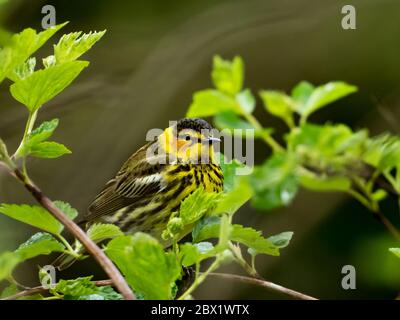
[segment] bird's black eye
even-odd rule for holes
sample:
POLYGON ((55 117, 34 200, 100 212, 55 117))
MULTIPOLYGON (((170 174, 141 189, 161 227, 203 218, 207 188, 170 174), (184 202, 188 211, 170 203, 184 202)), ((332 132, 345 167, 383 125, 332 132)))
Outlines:
POLYGON ((188 141, 191 139, 190 135, 185 135, 185 140, 188 141))

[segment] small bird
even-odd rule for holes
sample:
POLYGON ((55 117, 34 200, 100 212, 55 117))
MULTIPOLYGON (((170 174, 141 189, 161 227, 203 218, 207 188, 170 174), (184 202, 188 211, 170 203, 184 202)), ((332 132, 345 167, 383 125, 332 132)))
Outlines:
MULTIPOLYGON (((146 144, 133 154, 123 165, 115 177, 108 182, 89 207, 87 214, 82 222, 87 228, 94 223, 108 223, 117 225, 126 234, 132 234, 139 231, 148 233, 155 237, 166 246, 170 244, 162 239, 161 235, 167 224, 171 214, 178 211, 183 200, 201 186, 207 192, 221 192, 223 188, 223 174, 221 168, 216 160, 213 143, 221 140, 212 135, 212 126, 203 119, 192 119, 186 118, 178 121, 173 125, 167 128, 153 141, 146 144)), ((73 258, 65 256, 57 259, 55 263, 59 270, 69 267, 73 262, 73 258)))

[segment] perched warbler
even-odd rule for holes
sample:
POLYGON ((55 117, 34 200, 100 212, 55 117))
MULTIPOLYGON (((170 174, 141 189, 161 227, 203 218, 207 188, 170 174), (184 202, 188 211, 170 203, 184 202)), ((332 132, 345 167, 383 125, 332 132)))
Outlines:
MULTIPOLYGON (((86 228, 97 222, 116 224, 125 234, 132 234, 139 231, 148 233, 160 240, 166 246, 170 244, 162 240, 161 235, 169 220, 171 213, 177 212, 183 199, 201 187, 208 192, 221 192, 223 188, 223 173, 215 158, 213 143, 221 140, 212 136, 212 126, 203 119, 181 119, 173 125, 167 128, 153 141, 146 144, 134 153, 123 165, 115 177, 108 182, 89 207, 83 222, 86 228)), ((72 258, 63 256, 57 259, 55 263, 59 269, 64 269, 74 262, 72 258)))

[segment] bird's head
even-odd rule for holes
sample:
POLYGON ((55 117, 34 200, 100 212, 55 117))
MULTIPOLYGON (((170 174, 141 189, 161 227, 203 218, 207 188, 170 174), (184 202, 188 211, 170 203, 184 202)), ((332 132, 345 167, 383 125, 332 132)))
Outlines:
POLYGON ((215 162, 213 143, 219 142, 221 140, 213 136, 213 128, 206 120, 194 118, 194 119, 185 118, 178 121, 176 124, 165 129, 159 140, 161 147, 166 153, 168 155, 178 160, 178 162, 189 163, 208 163, 215 162))

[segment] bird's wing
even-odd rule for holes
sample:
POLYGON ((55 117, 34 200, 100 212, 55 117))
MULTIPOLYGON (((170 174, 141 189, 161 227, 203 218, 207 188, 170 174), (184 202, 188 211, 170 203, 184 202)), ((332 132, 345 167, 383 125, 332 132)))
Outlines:
POLYGON ((155 166, 146 161, 143 152, 145 152, 146 146, 137 151, 123 166, 114 179, 110 180, 88 208, 88 212, 84 220, 91 221, 105 215, 112 214, 118 210, 133 204, 145 196, 147 197, 157 193, 165 187, 165 182, 163 177, 155 166))

